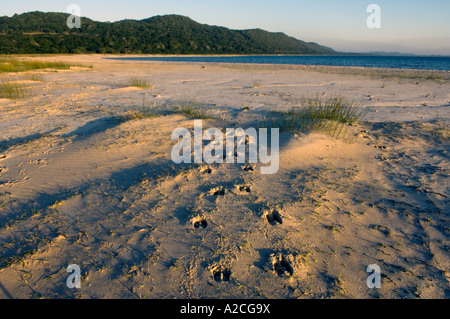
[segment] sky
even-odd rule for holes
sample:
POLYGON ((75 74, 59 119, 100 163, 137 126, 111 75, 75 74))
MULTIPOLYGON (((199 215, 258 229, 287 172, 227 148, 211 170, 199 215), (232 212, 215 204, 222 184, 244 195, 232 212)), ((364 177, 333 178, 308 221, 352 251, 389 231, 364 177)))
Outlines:
POLYGON ((107 0, 19 0, 15 1, 1 0, 0 16, 10 16, 30 11, 65 12, 70 4, 77 4, 81 9, 81 16, 98 21, 117 21, 125 19, 143 19, 157 15, 176 14, 187 16, 200 23, 222 26, 233 29, 246 29, 259 28, 274 32, 283 32, 295 38, 328 46, 338 51, 357 52, 383 51, 422 54, 435 54, 450 55, 450 0, 293 0, 228 0, 224 1, 208 0, 129 0, 125 1, 107 0), (380 9, 381 28, 368 28, 367 20, 371 14, 366 11, 369 4, 377 4, 380 9))

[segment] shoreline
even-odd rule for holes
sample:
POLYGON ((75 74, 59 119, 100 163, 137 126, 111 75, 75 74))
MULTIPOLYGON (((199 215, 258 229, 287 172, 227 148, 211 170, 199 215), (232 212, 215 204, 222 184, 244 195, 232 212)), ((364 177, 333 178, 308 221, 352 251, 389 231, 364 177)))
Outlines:
MULTIPOLYGON (((201 62, 191 61, 193 62, 179 61, 152 61, 130 60, 121 60, 130 57, 171 57, 167 55, 136 55, 124 54, 120 55, 114 54, 109 55, 101 54, 69 54, 65 55, 37 55, 33 56, 27 55, 17 55, 16 58, 34 59, 38 59, 42 58, 57 61, 57 59, 66 59, 90 63, 99 62, 103 60, 114 60, 124 63, 137 63, 144 64, 146 63, 174 65, 180 64, 193 65, 200 65, 204 64, 209 65, 223 66, 233 68, 238 68, 246 70, 262 70, 270 69, 299 70, 338 74, 360 75, 366 77, 389 78, 428 80, 446 83, 450 81, 450 71, 440 70, 407 69, 391 68, 362 67, 352 66, 337 66, 315 65, 307 65, 252 63, 201 62)), ((173 55, 173 57, 185 57, 183 56, 173 55)), ((203 57, 201 56, 191 56, 194 57, 203 57)))

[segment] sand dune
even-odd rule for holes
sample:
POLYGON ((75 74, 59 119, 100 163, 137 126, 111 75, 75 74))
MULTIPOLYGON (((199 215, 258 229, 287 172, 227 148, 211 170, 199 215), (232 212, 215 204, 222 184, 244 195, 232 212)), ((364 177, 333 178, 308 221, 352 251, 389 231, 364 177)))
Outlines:
POLYGON ((0 298, 449 298, 449 146, 450 90, 448 81, 372 77, 299 67, 267 66, 247 66, 212 64, 203 69, 201 64, 112 61, 94 55, 32 58, 92 64, 93 68, 75 68, 67 72, 40 72, 46 81, 29 83, 33 94, 23 100, 0 100, 0 298), (193 119, 178 113, 154 117, 133 117, 133 112, 144 106, 166 104, 178 106, 188 102, 208 109, 209 119, 204 119, 204 127, 247 127, 253 125, 263 110, 285 110, 298 104, 304 95, 334 96, 338 94, 364 102, 365 118, 349 127, 346 136, 338 139, 322 133, 282 133, 280 138, 280 169, 276 175, 260 175, 259 164, 174 164, 170 157, 173 130, 180 127, 193 128, 193 119), (77 263, 82 271, 81 290, 66 287, 67 266, 77 263), (381 289, 368 289, 366 267, 379 264, 382 274, 381 289), (142 89, 125 85, 132 76, 146 79, 154 88, 142 89))

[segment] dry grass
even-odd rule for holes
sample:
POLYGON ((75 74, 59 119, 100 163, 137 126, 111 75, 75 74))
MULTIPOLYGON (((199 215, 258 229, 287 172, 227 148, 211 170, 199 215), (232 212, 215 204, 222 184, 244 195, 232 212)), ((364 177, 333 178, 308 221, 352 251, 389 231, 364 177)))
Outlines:
POLYGON ((140 119, 152 118, 174 114, 181 114, 188 118, 193 119, 212 119, 214 118, 206 108, 198 105, 194 102, 183 102, 178 105, 167 103, 156 103, 150 104, 145 98, 140 106, 134 106, 128 111, 126 115, 118 118, 121 121, 139 120, 140 119))
POLYGON ((0 98, 15 99, 20 99, 29 96, 30 92, 29 88, 28 88, 24 85, 19 83, 9 82, 4 82, 0 83, 0 98))
POLYGON ((16 59, 8 58, 0 58, 0 73, 23 72, 34 70, 49 69, 57 69, 68 70, 72 66, 76 66, 67 63, 59 62, 54 62, 32 61, 28 61, 16 59))
POLYGON ((161 116, 168 115, 174 113, 174 108, 170 105, 165 103, 159 104, 154 103, 150 104, 144 99, 141 106, 134 106, 128 111, 127 115, 120 117, 119 120, 124 121, 137 120, 149 118, 153 118, 161 116))
POLYGON ((208 119, 213 118, 206 108, 198 105, 193 102, 184 102, 184 103, 180 105, 177 109, 177 113, 180 113, 189 118, 194 119, 208 119))
POLYGON ((27 80, 39 82, 45 82, 45 77, 41 74, 27 74, 22 77, 25 80, 27 80))
POLYGON ((300 99, 300 106, 295 106, 284 112, 269 112, 264 117, 263 123, 264 127, 279 128, 281 132, 310 132, 314 131, 326 133, 333 136, 339 136, 343 131, 345 127, 361 119, 362 113, 361 103, 358 103, 341 95, 338 96, 325 98, 320 96, 308 97, 304 97, 300 99))
POLYGON ((138 78, 131 78, 128 84, 129 86, 136 87, 144 89, 154 89, 154 86, 150 84, 147 80, 138 78))

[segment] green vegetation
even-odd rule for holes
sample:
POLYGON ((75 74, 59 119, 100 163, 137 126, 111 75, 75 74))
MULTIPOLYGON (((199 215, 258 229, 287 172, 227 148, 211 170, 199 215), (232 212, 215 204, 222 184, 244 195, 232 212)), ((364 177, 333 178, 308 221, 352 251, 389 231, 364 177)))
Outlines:
POLYGON ((0 53, 9 54, 15 54, 90 53, 184 54, 335 54, 334 50, 317 44, 298 40, 281 33, 271 33, 260 29, 248 30, 231 30, 223 27, 211 26, 198 23, 186 17, 175 15, 158 16, 143 20, 125 20, 112 23, 106 22, 96 22, 86 18, 82 18, 81 29, 69 29, 65 23, 69 15, 64 13, 53 13, 31 12, 11 17, 0 17, 0 53))
POLYGON ((70 69, 71 65, 66 63, 58 62, 29 61, 22 60, 18 59, 4 58, 0 58, 0 73, 22 72, 34 70, 49 69, 61 69, 65 70, 70 69))
POLYGON ((362 114, 361 104, 341 96, 327 98, 319 96, 305 97, 300 100, 300 106, 293 107, 287 111, 281 112, 269 112, 264 116, 263 127, 274 128, 280 128, 280 132, 311 132, 313 131, 326 133, 336 137, 343 133, 345 127, 356 122, 361 118, 362 114))
MULTIPOLYGON (((27 72, 37 70, 45 70, 49 69, 54 70, 69 70, 72 65, 67 63, 59 62, 31 61, 16 58, 4 57, 0 57, 0 73, 16 73, 27 72)), ((31 90, 23 84, 3 79, 0 83, 0 98, 17 99, 25 98, 30 95, 31 90)), ((28 73, 18 77, 17 80, 26 80, 42 82, 45 82, 45 77, 40 74, 28 73)))
POLYGON ((195 104, 195 102, 183 102, 178 105, 174 105, 169 103, 162 103, 158 104, 156 103, 150 104, 144 99, 141 106, 134 106, 129 110, 125 116, 121 116, 116 119, 123 122, 133 120, 137 120, 149 118, 153 118, 167 115, 176 114, 181 114, 188 118, 193 119, 211 119, 214 117, 209 114, 208 110, 204 107, 195 104))
POLYGON ((446 120, 442 121, 440 120, 436 120, 432 122, 433 128, 431 129, 431 133, 434 137, 439 139, 443 141, 449 141, 450 139, 450 131, 449 126, 446 120))
POLYGON ((147 89, 152 89, 154 88, 147 80, 138 78, 131 78, 129 84, 129 86, 138 87, 138 88, 147 89))
POLYGON ((23 84, 11 82, 1 82, 0 85, 0 98, 15 99, 20 99, 29 96, 30 92, 30 90, 25 86, 23 84))
POLYGON ((199 106, 192 102, 185 102, 177 108, 177 113, 180 113, 189 118, 194 119, 208 119, 212 118, 210 114, 209 116, 208 113, 205 107, 199 106))
POLYGON ((119 118, 118 119, 123 122, 132 120, 136 120, 149 118, 153 118, 166 115, 172 114, 174 109, 171 105, 165 103, 161 104, 157 104, 155 103, 150 105, 144 98, 141 106, 135 106, 131 108, 126 115, 119 118))
POLYGON ((252 88, 260 88, 261 87, 261 83, 258 81, 254 81, 252 85, 252 88))
POLYGON ((45 82, 45 77, 43 75, 39 74, 27 74, 22 77, 25 80, 35 81, 38 82, 45 82))

